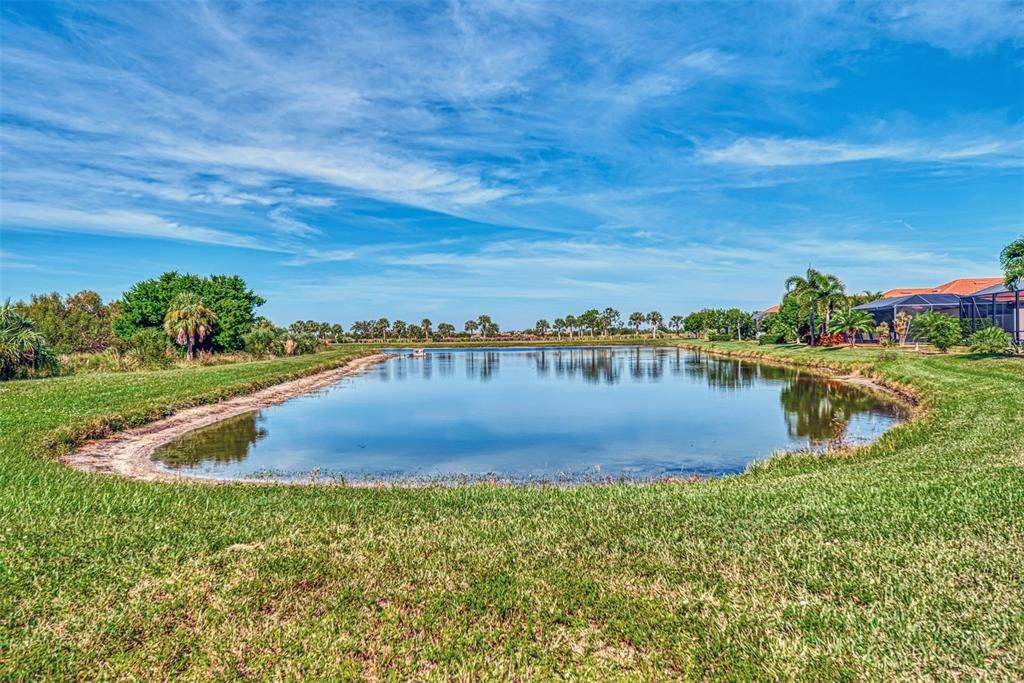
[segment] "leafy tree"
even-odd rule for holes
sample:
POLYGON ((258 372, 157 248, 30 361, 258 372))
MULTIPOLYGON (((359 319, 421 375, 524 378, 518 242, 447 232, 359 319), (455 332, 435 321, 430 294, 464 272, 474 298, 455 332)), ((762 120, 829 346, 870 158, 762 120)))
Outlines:
POLYGON ((425 336, 423 328, 417 325, 409 325, 407 329, 408 333, 410 339, 417 339, 425 336))
POLYGON ((33 321, 19 312, 10 302, 6 301, 0 309, 0 380, 7 380, 23 376, 28 371, 56 371, 59 366, 57 357, 44 338, 35 328, 33 321))
POLYGON ((630 314, 629 319, 630 324, 634 327, 637 336, 641 335, 640 334, 640 327, 646 322, 647 318, 643 313, 639 312, 634 312, 630 314))
POLYGON ((967 340, 967 344, 973 352, 980 353, 1002 353, 1006 351, 1011 342, 1011 336, 1006 332, 1000 328, 995 326, 990 326, 973 333, 967 340))
POLYGON ((29 303, 19 302, 13 305, 19 313, 33 321, 35 328, 47 341, 52 350, 59 354, 100 351, 112 345, 115 339, 112 326, 112 318, 118 307, 104 304, 100 295, 93 291, 86 290, 63 298, 56 292, 38 295, 31 295, 29 303))
POLYGON ((140 328, 162 326, 173 299, 182 292, 189 291, 199 296, 217 317, 210 337, 214 351, 237 350, 243 348, 242 336, 251 330, 256 318, 254 311, 266 301, 250 290, 243 279, 238 276, 216 275, 205 277, 168 271, 158 278, 137 283, 124 294, 120 313, 114 320, 114 332, 125 340, 140 328))
POLYGON ((607 335, 609 331, 618 328, 621 324, 621 314, 617 309, 607 306, 601 314, 601 323, 603 334, 607 335))
POLYGON ((927 311, 913 319, 913 328, 916 333, 926 339, 940 351, 945 352, 961 339, 961 332, 959 322, 950 316, 933 311, 927 311))
POLYGON ((218 316, 206 306, 200 296, 192 292, 185 291, 177 294, 171 302, 164 323, 164 328, 168 335, 174 339, 177 344, 186 348, 186 359, 193 360, 195 346, 211 335, 218 316))
POLYGON ((846 307, 851 308, 880 299, 882 295, 882 291, 875 291, 865 290, 861 292, 852 294, 846 296, 846 307))
POLYGON ((344 330, 341 324, 337 323, 331 325, 331 332, 332 338, 335 342, 340 341, 344 334, 344 330))
POLYGON ((837 306, 845 303, 845 288, 841 281, 833 275, 822 273, 812 268, 808 268, 804 276, 795 275, 788 278, 785 284, 787 292, 793 295, 807 316, 811 327, 811 340, 813 344, 816 325, 814 321, 814 316, 816 312, 824 322, 823 329, 828 329, 830 325, 831 315, 837 306))
POLYGON ((1004 274, 1004 285, 1011 291, 1017 291, 1024 287, 1024 236, 1008 244, 1001 252, 1000 259, 1004 274))
POLYGON ((454 336, 456 329, 452 324, 445 322, 439 324, 437 330, 441 337, 445 339, 449 339, 454 336))
POLYGON ((647 314, 646 319, 650 326, 652 338, 656 338, 658 330, 663 322, 663 317, 661 313, 657 311, 653 311, 647 314))
POLYGON ((597 309, 589 309, 580 315, 578 319, 578 324, 583 328, 589 328, 591 337, 596 336, 596 333, 601 324, 602 319, 601 314, 597 309))
POLYGON ((553 328, 557 335, 560 340, 562 332, 567 326, 566 321, 562 318, 556 318, 553 323, 553 328))
POLYGON ((847 308, 838 311, 833 315, 831 332, 842 332, 847 336, 851 346, 855 346, 857 333, 868 333, 874 329, 875 325, 873 316, 866 311, 847 308))
POLYGON ((536 322, 534 328, 535 331, 538 336, 544 336, 550 328, 549 322, 545 319, 541 319, 536 322))

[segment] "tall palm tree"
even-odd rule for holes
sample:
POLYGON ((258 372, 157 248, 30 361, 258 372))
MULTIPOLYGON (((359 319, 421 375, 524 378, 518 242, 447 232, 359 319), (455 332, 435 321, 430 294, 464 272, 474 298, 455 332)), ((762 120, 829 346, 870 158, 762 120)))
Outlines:
POLYGON ((478 322, 475 320, 467 320, 464 324, 464 329, 467 333, 471 335, 475 333, 479 326, 478 322))
POLYGON ((844 303, 845 297, 845 285, 834 275, 826 274, 809 267, 805 276, 794 275, 787 279, 785 285, 788 293, 793 294, 798 302, 808 315, 811 331, 811 341, 813 345, 815 328, 814 316, 816 312, 823 316, 824 324, 823 329, 829 329, 832 311, 838 306, 844 303))
POLYGON ((683 324, 684 318, 680 315, 673 315, 670 319, 670 325, 673 330, 678 334, 683 324))
POLYGON ((640 335, 640 327, 643 325, 647 318, 643 313, 639 312, 634 312, 630 314, 629 319, 630 324, 635 328, 637 337, 640 335))
POLYGON ((1004 284, 1009 291, 1019 291, 1024 285, 1024 236, 1010 243, 1001 251, 1000 259, 1004 274, 1004 284))
POLYGON ((875 325, 873 316, 866 311, 847 308, 836 312, 832 318, 830 331, 846 333, 852 347, 856 345, 856 334, 861 333, 868 333, 874 329, 875 325))
POLYGON ((663 317, 661 313, 657 311, 653 311, 647 314, 646 319, 650 325, 652 336, 652 338, 656 338, 658 330, 663 321, 663 317))
POLYGON ((374 327, 375 333, 379 334, 384 342, 387 342, 387 334, 390 327, 390 321, 386 318, 381 318, 375 323, 374 327))
POLYGON ((569 331, 570 340, 574 335, 574 331, 578 323, 576 316, 570 314, 564 318, 565 324, 569 331))
POLYGON ((440 323, 437 328, 439 333, 445 339, 449 339, 453 336, 455 332, 455 328, 452 324, 448 323, 440 323))
POLYGON ((483 314, 478 316, 477 321, 482 335, 485 339, 487 335, 493 328, 493 320, 489 315, 483 314))
POLYGON ((537 335, 542 337, 546 335, 547 331, 550 329, 550 325, 546 319, 539 319, 536 323, 534 329, 537 335))
POLYGON ((567 325, 565 320, 562 318, 556 318, 553 322, 553 328, 556 332, 559 339, 561 338, 562 331, 566 328, 567 325))
POLYGON ((57 357, 51 349, 43 336, 36 331, 34 322, 22 314, 7 300, 0 309, 0 380, 10 379, 18 375, 22 368, 44 369, 57 367, 57 357))
POLYGON ((189 291, 184 291, 175 296, 164 319, 164 329, 178 344, 186 348, 186 359, 193 360, 195 346, 212 334, 213 326, 217 321, 217 315, 205 305, 199 295, 189 291))

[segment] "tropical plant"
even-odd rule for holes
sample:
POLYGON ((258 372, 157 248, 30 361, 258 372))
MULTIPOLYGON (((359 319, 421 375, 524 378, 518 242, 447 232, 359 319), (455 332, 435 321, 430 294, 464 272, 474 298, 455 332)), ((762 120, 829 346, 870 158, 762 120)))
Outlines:
POLYGON ((432 334, 432 320, 425 318, 421 321, 420 326, 422 333, 423 338, 429 338, 432 334))
POLYGON ((822 327, 827 330, 830 326, 832 312, 840 305, 845 303, 845 287, 839 279, 832 275, 823 273, 812 268, 808 268, 804 276, 795 275, 787 278, 785 285, 787 292, 793 295, 807 316, 810 326, 811 341, 813 345, 816 326, 815 321, 815 313, 819 314, 824 323, 822 327))
POLYGON ((894 317, 893 326, 893 330, 897 338, 899 345, 902 346, 906 343, 913 320, 913 317, 905 311, 899 310, 894 317))
POLYGON ((465 332, 471 335, 475 333, 479 326, 479 323, 475 320, 467 320, 464 324, 464 328, 465 332))
POLYGON ((916 333, 927 340, 940 351, 945 352, 961 339, 961 332, 958 320, 944 314, 934 311, 928 311, 914 318, 913 326, 916 333))
POLYGON ((399 319, 392 322, 391 329, 394 337, 398 339, 403 339, 407 336, 408 326, 405 321, 399 319))
POLYGON ((657 311, 653 311, 647 314, 646 319, 650 327, 652 338, 657 338, 657 333, 663 321, 663 317, 661 313, 657 311))
POLYGON ((596 309, 590 309, 579 315, 578 322, 581 328, 589 328, 591 337, 595 336, 597 330, 601 325, 601 313, 596 309))
POLYGON ((374 325, 374 332, 375 336, 379 336, 385 343, 387 340, 387 335, 390 328, 390 321, 386 318, 379 318, 374 325))
POLYGON ((1006 351, 1011 342, 1011 336, 1006 332, 1000 328, 995 326, 990 326, 973 333, 967 340, 967 344, 972 351, 978 353, 1002 353, 1006 351))
POLYGON ((673 315, 670 319, 669 323, 671 328, 678 334, 682 327, 684 320, 683 316, 679 315, 673 315))
POLYGON ((892 342, 890 326, 887 322, 883 321, 875 327, 875 333, 881 346, 891 346, 892 342))
POLYGON ((1004 284, 1008 290, 1017 291, 1024 287, 1024 236, 1008 244, 1001 252, 1000 259, 1004 274, 1004 284))
POLYGON ((875 325, 873 316, 866 311, 849 308, 837 310, 832 319, 830 331, 845 333, 852 347, 856 345, 856 337, 858 333, 868 333, 874 329, 875 325))
POLYGON ((553 328, 560 340, 562 331, 566 329, 567 325, 566 321, 562 318, 556 318, 553 323, 553 328))
POLYGON ((192 292, 187 291, 178 293, 171 302, 164 320, 164 328, 168 335, 179 345, 185 347, 187 360, 193 360, 195 347, 209 337, 217 320, 217 316, 214 311, 207 307, 200 296, 192 292))
POLYGON ((452 324, 445 322, 438 324, 437 328, 438 334, 440 334, 442 338, 449 339, 455 335, 456 329, 452 324))
POLYGON ((0 380, 6 380, 22 376, 27 372, 55 371, 59 366, 56 355, 52 350, 45 339, 36 329, 32 320, 18 312, 8 299, 0 309, 0 380))
POLYGON ((539 319, 536 323, 534 327, 535 333, 539 336, 544 336, 550 328, 550 325, 546 319, 539 319))
POLYGON ((483 314, 478 316, 477 321, 482 337, 486 338, 489 335, 493 336, 498 333, 498 325, 493 322, 492 318, 489 315, 483 314))
POLYGON ((639 336, 641 327, 646 321, 646 315, 640 312, 632 312, 629 317, 629 323, 634 327, 636 335, 639 336))

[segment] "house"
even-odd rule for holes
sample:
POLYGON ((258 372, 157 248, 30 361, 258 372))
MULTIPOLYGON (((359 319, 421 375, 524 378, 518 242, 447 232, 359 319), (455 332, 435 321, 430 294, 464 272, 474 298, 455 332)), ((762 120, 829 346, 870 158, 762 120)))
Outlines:
POLYGON ((963 320, 970 320, 973 329, 981 319, 991 319, 993 323, 1010 333, 1019 344, 1022 339, 1022 326, 1020 300, 1019 293, 1010 292, 1004 287, 1002 278, 961 278, 930 288, 896 288, 883 293, 883 298, 854 307, 855 309, 869 311, 878 324, 885 322, 891 326, 897 314, 902 311, 914 316, 927 311, 935 311, 963 320))

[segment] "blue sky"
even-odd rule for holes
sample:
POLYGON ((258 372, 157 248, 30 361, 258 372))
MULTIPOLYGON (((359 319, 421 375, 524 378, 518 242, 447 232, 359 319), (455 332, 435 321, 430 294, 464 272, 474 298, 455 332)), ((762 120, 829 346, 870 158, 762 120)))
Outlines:
POLYGON ((0 6, 0 205, 2 297, 21 298, 38 291, 96 289, 107 299, 164 270, 239 273, 269 300, 263 312, 281 324, 305 317, 343 322, 372 317, 461 321, 485 312, 511 328, 597 306, 682 313, 708 305, 758 309, 778 301, 784 277, 812 265, 839 275, 852 290, 932 285, 953 277, 998 275, 998 248, 1024 231, 1024 6, 1020 2, 584 3, 540 2, 362 3, 7 3, 0 6))

